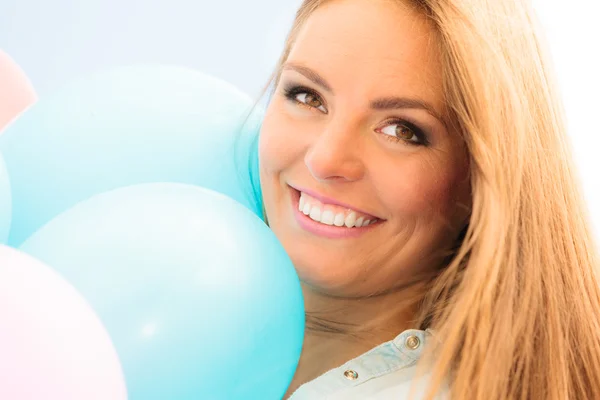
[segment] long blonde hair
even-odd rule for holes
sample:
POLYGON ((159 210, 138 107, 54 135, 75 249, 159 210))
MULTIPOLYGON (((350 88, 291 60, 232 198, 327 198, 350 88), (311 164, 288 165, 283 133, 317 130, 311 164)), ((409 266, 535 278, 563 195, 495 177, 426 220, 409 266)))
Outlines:
MULTIPOLYGON (((489 400, 512 399, 600 399, 600 287, 597 271, 597 256, 579 182, 573 166, 562 107, 548 57, 531 4, 525 0, 397 0, 412 5, 429 19, 436 30, 443 59, 446 102, 469 150, 471 167, 472 211, 467 231, 450 262, 431 283, 421 310, 420 325, 433 327, 442 341, 435 351, 435 362, 428 399, 432 397, 445 380, 449 381, 452 398, 489 400)), ((312 12, 327 0, 305 0, 298 11, 273 78, 276 83, 299 30, 312 12)))

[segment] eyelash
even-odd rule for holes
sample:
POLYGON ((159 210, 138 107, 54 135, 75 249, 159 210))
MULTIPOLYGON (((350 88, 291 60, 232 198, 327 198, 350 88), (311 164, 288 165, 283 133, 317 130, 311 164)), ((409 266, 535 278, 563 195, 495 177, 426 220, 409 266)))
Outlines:
MULTIPOLYGON (((429 142, 423 130, 414 124, 404 119, 396 118, 387 121, 386 126, 397 124, 397 125, 401 125, 411 130, 411 132, 417 137, 418 142, 408 140, 382 133, 381 134, 387 139, 395 143, 404 143, 413 146, 427 146, 429 142)), ((316 97, 324 105, 320 95, 310 88, 304 86, 291 84, 283 88, 284 95, 287 99, 295 104, 305 107, 312 110, 316 110, 316 108, 300 101, 296 99, 296 96, 300 94, 310 94, 316 97)))

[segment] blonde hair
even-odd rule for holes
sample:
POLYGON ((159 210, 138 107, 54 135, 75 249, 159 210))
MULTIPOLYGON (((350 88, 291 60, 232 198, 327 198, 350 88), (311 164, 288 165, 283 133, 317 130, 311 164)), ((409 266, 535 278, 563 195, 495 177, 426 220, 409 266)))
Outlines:
MULTIPOLYGON (((579 182, 573 166, 562 107, 541 35, 531 4, 524 0, 397 0, 415 6, 435 27, 443 60, 446 102, 458 130, 464 137, 470 156, 472 195, 472 210, 468 228, 452 259, 430 283, 428 293, 421 307, 420 325, 433 327, 442 341, 435 351, 435 363, 428 398, 432 398, 446 379, 450 386, 451 398, 492 400, 499 399, 600 399, 600 288, 597 272, 597 257, 579 182)), ((312 12, 327 0, 305 0, 298 12, 273 78, 276 83, 299 30, 312 12)))

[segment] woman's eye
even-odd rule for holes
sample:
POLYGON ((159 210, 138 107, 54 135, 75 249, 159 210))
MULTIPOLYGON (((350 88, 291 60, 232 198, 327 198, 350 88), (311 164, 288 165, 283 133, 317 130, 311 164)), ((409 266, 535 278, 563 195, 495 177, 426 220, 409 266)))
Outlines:
POLYGON ((313 108, 314 108, 318 109, 324 112, 328 112, 327 111, 324 107, 322 102, 319 98, 319 97, 311 93, 306 92, 302 92, 295 95, 296 100, 300 102, 313 108))
POLYGON ((324 113, 327 113, 327 109, 325 108, 320 96, 304 87, 300 86, 296 86, 292 85, 292 86, 284 88, 284 94, 286 98, 296 103, 297 104, 311 108, 317 109, 324 113))
POLYGON ((417 133, 413 131, 414 130, 403 123, 395 123, 389 125, 380 131, 385 134, 393 137, 394 139, 403 140, 407 142, 411 142, 417 144, 421 143, 421 139, 417 133))

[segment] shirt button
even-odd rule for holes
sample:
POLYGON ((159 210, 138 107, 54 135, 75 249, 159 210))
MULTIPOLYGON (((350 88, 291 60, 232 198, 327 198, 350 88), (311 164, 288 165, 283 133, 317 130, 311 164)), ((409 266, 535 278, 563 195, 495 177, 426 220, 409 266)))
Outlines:
POLYGON ((416 350, 420 345, 420 339, 416 336, 412 335, 407 338, 405 343, 408 348, 412 350, 416 350))
POLYGON ((344 372, 344 376, 348 379, 350 380, 354 380, 358 379, 358 374, 356 371, 352 370, 347 370, 344 372))

